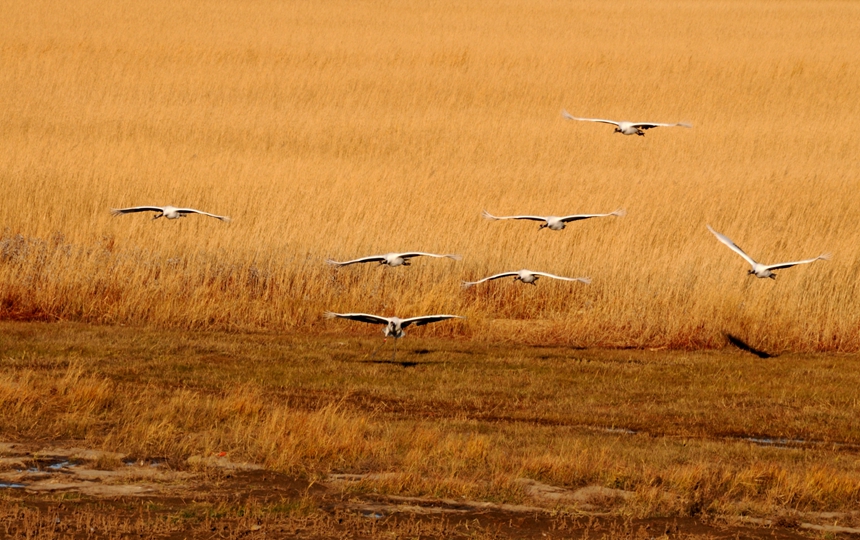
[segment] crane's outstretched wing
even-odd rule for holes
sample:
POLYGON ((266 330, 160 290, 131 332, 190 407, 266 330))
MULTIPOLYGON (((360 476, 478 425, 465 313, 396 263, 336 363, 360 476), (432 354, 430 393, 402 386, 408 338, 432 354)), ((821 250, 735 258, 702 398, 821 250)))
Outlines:
POLYGON ((542 272, 531 272, 532 274, 540 276, 549 277, 555 279, 569 281, 578 281, 587 284, 591 283, 590 278, 584 277, 572 278, 560 276, 542 272))
POLYGON ((668 123, 657 123, 642 122, 638 123, 631 123, 631 126, 643 130, 645 130, 657 127, 681 127, 692 128, 692 125, 687 123, 676 123, 672 124, 668 123))
POLYGON ((482 283, 488 281, 510 276, 514 276, 518 275, 518 272, 506 272, 487 277, 477 281, 472 282, 464 281, 462 283, 462 288, 468 288, 474 285, 482 283))
POLYGON ((385 257, 386 256, 379 255, 375 256, 370 256, 348 261, 341 262, 330 259, 327 259, 326 262, 331 265, 339 267, 358 263, 377 262, 386 260, 385 257))
POLYGON ((423 252, 408 252, 406 253, 402 253, 396 254, 401 258, 405 259, 422 256, 425 256, 437 258, 449 258, 455 260, 461 260, 462 256, 454 254, 435 254, 423 252))
POLYGON ((420 326, 444 320, 455 318, 465 319, 465 317, 453 315, 429 315, 427 316, 423 316, 404 319, 401 322, 401 328, 405 328, 410 325, 420 326))
POLYGON ((111 214, 116 215, 131 213, 150 211, 159 212, 163 212, 163 208, 159 207, 151 206, 140 206, 138 207, 134 207, 119 209, 111 209, 111 214))
POLYGON ((494 216, 485 210, 482 212, 482 216, 487 219, 496 220, 506 220, 511 219, 520 220, 547 221, 547 218, 542 216, 523 215, 511 216, 494 216))
POLYGON ((708 225, 706 225, 709 231, 716 236, 718 240, 726 245, 735 252, 745 259, 751 266, 756 267, 757 262, 749 256, 729 238, 719 233, 712 228, 708 225))
POLYGON ((622 216, 626 215, 626 211, 620 209, 610 213, 600 214, 584 214, 565 216, 560 218, 560 221, 566 223, 581 220, 600 217, 618 216, 622 216))
POLYGON ((584 121, 603 123, 619 126, 620 122, 615 121, 606 119, 588 118, 575 117, 573 116, 565 110, 562 110, 562 116, 567 119, 571 120, 584 121))
POLYGON ((771 265, 767 265, 766 268, 768 270, 773 270, 787 268, 797 265, 810 263, 814 262, 818 260, 829 260, 831 256, 830 254, 823 254, 815 258, 798 261, 782 263, 771 265))
POLYGON ((176 210, 178 213, 185 214, 194 213, 204 215, 218 219, 222 221, 229 222, 231 221, 229 217, 216 215, 206 212, 195 209, 189 208, 179 208, 176 210))
POLYGON ((324 315, 327 318, 342 318, 373 324, 387 324, 391 321, 387 318, 370 314, 358 313, 349 313, 343 314, 331 312, 325 312, 324 315))

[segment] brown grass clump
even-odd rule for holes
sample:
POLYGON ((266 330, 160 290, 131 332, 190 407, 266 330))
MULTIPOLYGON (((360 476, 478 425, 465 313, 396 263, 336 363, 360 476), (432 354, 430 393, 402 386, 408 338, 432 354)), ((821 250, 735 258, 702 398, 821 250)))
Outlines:
POLYGON ((455 3, 254 2, 58 3, 13 1, 5 6, 0 26, 0 135, 0 318, 66 320, 192 328, 348 331, 351 325, 319 319, 325 309, 409 315, 438 311, 468 315, 469 322, 428 327, 423 333, 591 346, 692 348, 722 346, 726 332, 773 350, 860 351, 860 312, 854 308, 860 268, 856 175, 860 124, 856 5, 843 2, 718 3, 704 2, 455 3), (328 268, 322 260, 410 249, 462 253, 464 262, 418 260, 411 269, 328 268), (745 263, 706 232, 707 222, 766 263, 833 252, 833 260, 784 271, 775 283, 745 276, 745 263), (624 207, 627 217, 574 223, 562 232, 538 231, 535 223, 487 222, 479 214, 605 212, 624 207), (499 281, 462 292, 457 282, 522 267, 595 279, 592 285, 542 282, 536 289, 499 281), (614 135, 610 126, 566 122, 558 114, 563 107, 578 115, 693 123, 693 130, 656 129, 643 138, 614 135), (143 204, 187 205, 234 217, 230 225, 199 216, 171 222, 134 215, 111 218, 109 208, 143 204))

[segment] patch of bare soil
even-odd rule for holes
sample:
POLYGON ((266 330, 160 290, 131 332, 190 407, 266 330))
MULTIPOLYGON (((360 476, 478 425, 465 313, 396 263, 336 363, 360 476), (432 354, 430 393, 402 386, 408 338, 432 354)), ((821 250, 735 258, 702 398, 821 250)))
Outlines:
POLYGON ((570 490, 522 478, 521 484, 535 504, 513 505, 476 501, 379 495, 343 489, 353 482, 386 480, 386 475, 333 474, 320 484, 269 471, 253 464, 233 462, 223 455, 191 458, 185 463, 173 464, 163 460, 133 458, 125 455, 77 448, 37 448, 13 444, 0 444, 0 536, 18 538, 71 539, 128 538, 373 538, 381 536, 432 538, 763 538, 796 539, 827 533, 830 537, 860 535, 860 530, 787 521, 687 518, 626 519, 600 512, 634 496, 631 492, 594 486, 570 490), (575 513, 554 511, 560 504, 575 508, 575 513))

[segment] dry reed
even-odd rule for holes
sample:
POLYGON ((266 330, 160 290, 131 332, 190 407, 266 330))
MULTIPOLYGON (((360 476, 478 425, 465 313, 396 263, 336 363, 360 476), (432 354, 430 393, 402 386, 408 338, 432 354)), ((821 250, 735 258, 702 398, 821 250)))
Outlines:
POLYGON ((0 316, 196 328, 297 330, 358 328, 341 321, 323 323, 320 314, 329 309, 409 316, 440 310, 469 316, 468 322, 427 327, 423 334, 580 345, 687 348, 720 346, 727 332, 775 350, 860 351, 860 312, 855 308, 860 265, 857 176, 860 109, 855 90, 860 68, 860 7, 851 2, 491 2, 406 4, 338 2, 26 2, 15 0, 4 6, 0 32, 0 316), (462 253, 464 262, 418 260, 411 269, 327 268, 323 259, 411 249, 462 253), (747 277, 745 263, 707 233, 707 222, 766 263, 833 252, 834 260, 784 271, 776 282, 747 277), (621 207, 629 211, 625 218, 574 223, 562 232, 538 231, 535 223, 485 222, 479 214, 605 212, 621 207), (542 282, 536 289, 500 281, 462 293, 458 281, 523 268, 594 278, 593 285, 542 282), (558 113, 563 107, 578 115, 693 123, 693 130, 655 129, 643 138, 614 135, 609 126, 565 122, 558 113), (152 222, 142 215, 110 217, 109 208, 143 204, 187 205, 234 217, 231 225, 204 218, 152 222))

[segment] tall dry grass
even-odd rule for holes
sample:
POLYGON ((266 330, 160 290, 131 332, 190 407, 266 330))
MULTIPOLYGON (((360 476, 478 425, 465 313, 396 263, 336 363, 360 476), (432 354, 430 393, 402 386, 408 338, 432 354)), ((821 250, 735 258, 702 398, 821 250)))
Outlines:
POLYGON ((855 308, 860 274, 858 170, 860 111, 855 82, 860 74, 860 6, 850 2, 434 2, 417 4, 356 2, 28 2, 7 2, 0 29, 0 316, 205 328, 352 329, 347 322, 322 323, 323 310, 365 311, 408 316, 437 310, 470 316, 465 324, 436 325, 420 332, 584 345, 697 347, 720 345, 726 332, 772 349, 860 350, 860 312, 855 308), (746 264, 707 233, 706 222, 735 240, 752 255, 770 263, 832 251, 833 261, 783 271, 776 282, 746 277, 746 264), (411 269, 327 268, 323 260, 410 249, 463 253, 464 262, 418 260, 411 269), (593 285, 542 282, 536 289, 502 281, 461 293, 457 281, 521 267, 593 278, 593 285), (538 231, 535 223, 484 221, 479 214, 605 212, 620 207, 628 210, 626 218, 577 222, 562 232, 538 231), (558 113, 563 107, 578 115, 693 123, 694 130, 656 129, 643 138, 614 135, 609 126, 564 122, 558 113), (185 204, 234 217, 232 225, 202 218, 153 222, 141 215, 110 217, 109 208, 143 204, 185 204))

